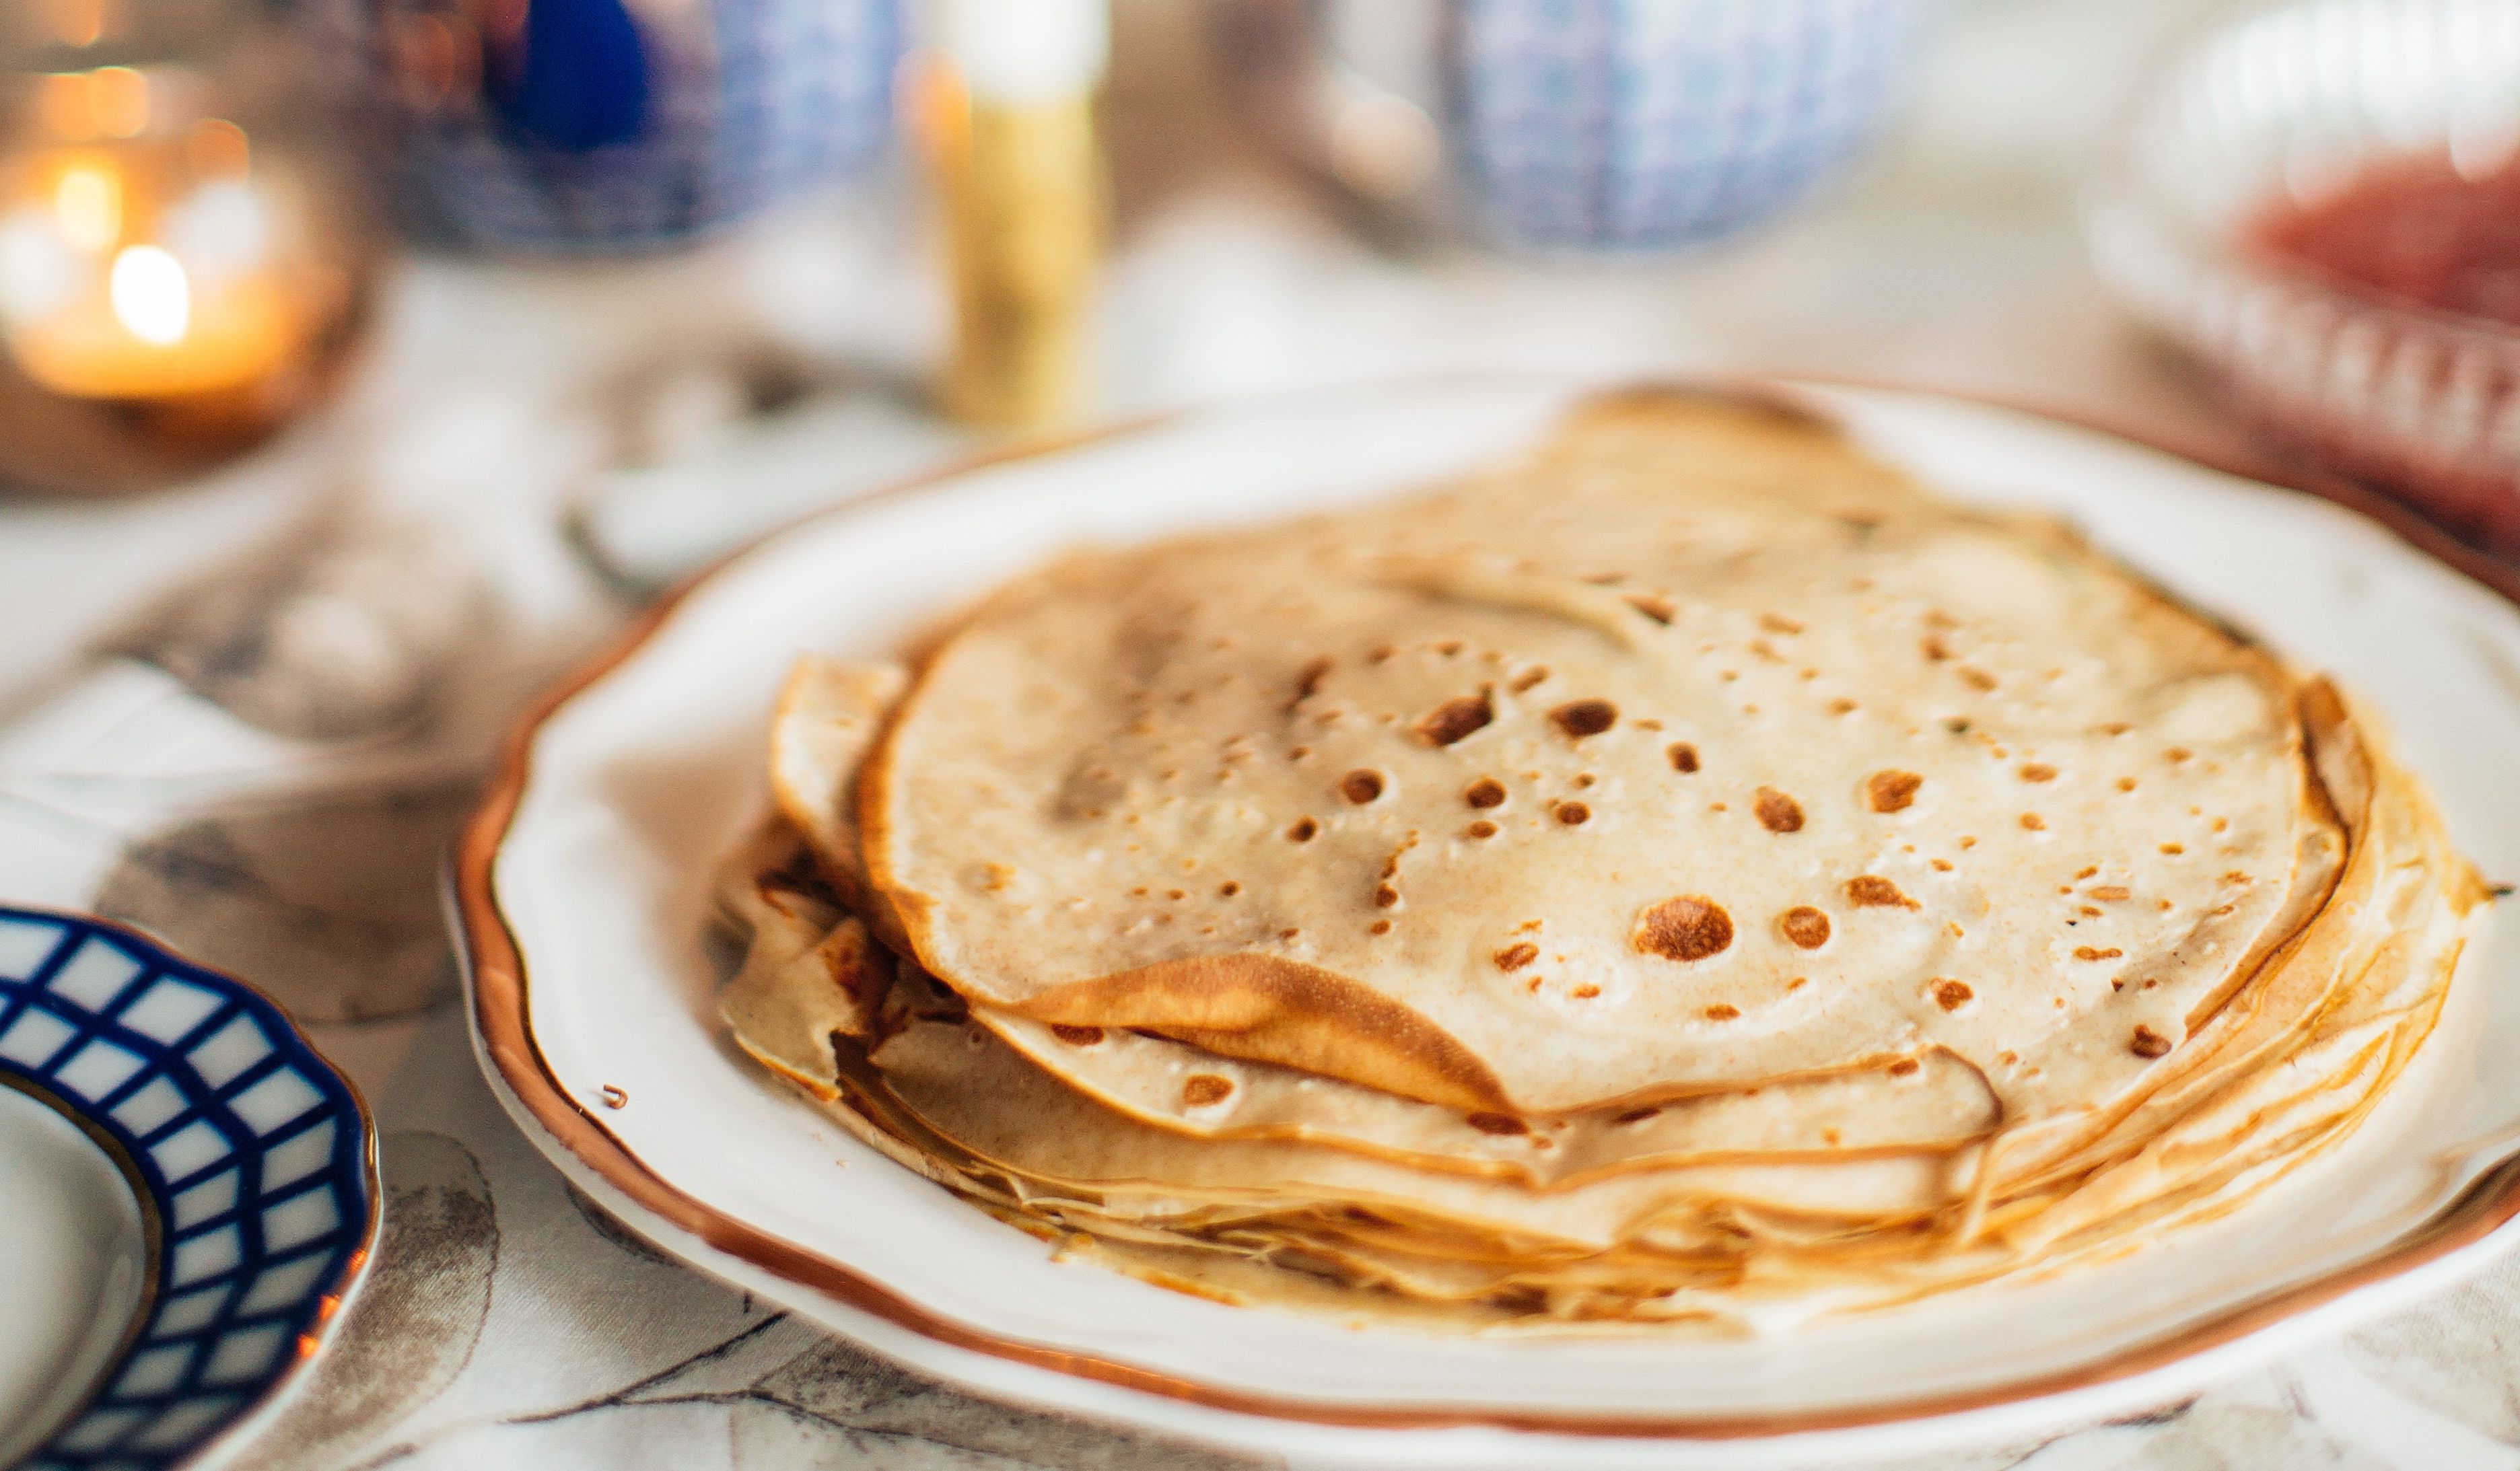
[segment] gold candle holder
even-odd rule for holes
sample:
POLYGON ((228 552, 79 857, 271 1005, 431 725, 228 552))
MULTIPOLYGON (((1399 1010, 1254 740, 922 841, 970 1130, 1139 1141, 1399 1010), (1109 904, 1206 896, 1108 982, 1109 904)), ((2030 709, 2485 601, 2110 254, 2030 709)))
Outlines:
POLYGON ((1107 17, 1101 0, 950 0, 941 14, 943 44, 924 58, 915 90, 916 125, 939 192, 955 315, 955 340, 939 392, 946 413, 967 423, 1009 430, 1052 427, 1072 420, 1085 400, 1088 324, 1103 236, 1104 195, 1093 98, 1107 41, 1107 17))
POLYGON ((359 317, 373 259, 341 184, 309 156, 303 129, 265 124, 238 76, 158 59, 103 23, 105 6, 69 0, 51 9, 74 27, 12 79, 9 129, 0 138, 0 483, 57 492, 131 491, 193 474, 257 443, 322 392, 359 317))

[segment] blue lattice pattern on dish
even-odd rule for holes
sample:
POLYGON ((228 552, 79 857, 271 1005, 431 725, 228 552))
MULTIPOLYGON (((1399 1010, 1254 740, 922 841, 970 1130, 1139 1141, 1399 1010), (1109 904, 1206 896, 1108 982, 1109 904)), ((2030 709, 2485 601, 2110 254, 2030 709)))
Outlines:
POLYGON ((124 930, 70 916, 0 908, 0 1069, 25 1080, 110 1139, 146 1196, 156 1259, 145 1321, 89 1403, 24 1463, 21 1471, 148 1471, 191 1454, 255 1404, 297 1362, 360 1266, 376 1220, 368 1135, 355 1095, 269 1003, 233 980, 186 963, 124 930))
POLYGON ((1458 0, 1447 43, 1449 111, 1455 151, 1489 228, 1508 239, 1541 246, 1608 249, 1667 248, 1718 238, 1772 216, 1843 173, 1885 127, 1940 7, 1939 0, 1458 0))
POLYGON ((609 13, 616 75, 589 67, 532 95, 531 85, 490 86, 501 59, 472 26, 472 0, 331 0, 378 98, 395 98, 384 119, 401 186, 397 204, 417 235, 448 245, 570 250, 632 247, 668 242, 739 218, 806 187, 841 176, 875 158, 891 134, 894 76, 905 45, 902 0, 697 0, 672 6, 641 0, 539 0, 519 8, 532 22, 549 13, 551 50, 591 49, 570 27, 609 13), (411 36, 418 32, 466 52, 461 64, 414 83, 411 36), (572 126, 569 109, 589 110, 572 126))

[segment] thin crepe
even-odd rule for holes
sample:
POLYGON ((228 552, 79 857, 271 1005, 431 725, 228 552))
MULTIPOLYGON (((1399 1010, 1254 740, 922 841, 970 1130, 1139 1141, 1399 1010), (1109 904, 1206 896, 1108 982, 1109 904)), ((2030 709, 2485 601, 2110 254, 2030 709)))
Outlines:
POLYGON ((1890 1048, 1939 1048, 1981 1068, 2014 1114, 2113 1092, 2148 1066, 2146 1035, 2176 1043, 2284 906, 2317 806, 2306 799, 2295 680, 2267 654, 2174 603, 2056 528, 1946 508, 1823 430, 1698 403, 1643 402, 1598 411, 1531 460, 1436 495, 1268 528, 1075 557, 1006 590, 947 638, 916 681, 857 789, 867 869, 922 964, 981 1005, 1050 1024, 1132 1028, 1430 1102, 1531 1119, 1855 1066, 1890 1048))

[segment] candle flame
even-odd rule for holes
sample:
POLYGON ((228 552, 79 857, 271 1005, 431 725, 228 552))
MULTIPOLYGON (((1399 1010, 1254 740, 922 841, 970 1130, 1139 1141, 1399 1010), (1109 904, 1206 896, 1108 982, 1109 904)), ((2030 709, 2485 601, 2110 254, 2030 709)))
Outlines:
POLYGON ((191 290, 184 269, 171 253, 153 245, 133 245, 121 251, 114 260, 110 279, 110 300, 116 319, 137 338, 162 347, 183 339, 191 319, 191 290))
POLYGON ((62 169, 54 188, 53 213, 62 232, 76 247, 94 254, 110 248, 120 235, 122 210, 121 181, 113 169, 95 163, 81 162, 62 169))

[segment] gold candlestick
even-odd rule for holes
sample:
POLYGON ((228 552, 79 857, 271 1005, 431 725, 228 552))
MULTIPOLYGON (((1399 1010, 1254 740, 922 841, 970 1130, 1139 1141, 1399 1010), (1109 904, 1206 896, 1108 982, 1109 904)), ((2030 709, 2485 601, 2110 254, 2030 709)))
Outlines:
POLYGON ((1083 404, 1093 281, 1102 245, 1103 190, 1092 95, 1102 69, 1106 20, 1098 0, 955 0, 944 11, 946 44, 925 59, 918 90, 918 126, 941 198, 956 320, 955 342, 939 394, 947 413, 968 423, 1011 429, 1049 427, 1071 420, 1083 404))

